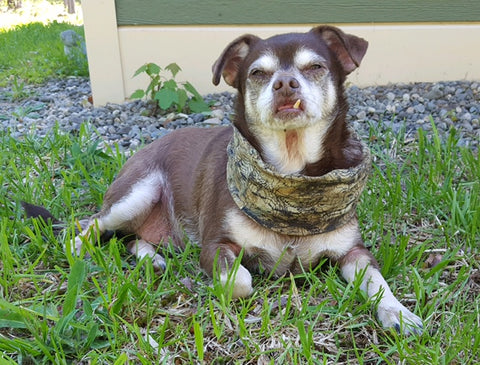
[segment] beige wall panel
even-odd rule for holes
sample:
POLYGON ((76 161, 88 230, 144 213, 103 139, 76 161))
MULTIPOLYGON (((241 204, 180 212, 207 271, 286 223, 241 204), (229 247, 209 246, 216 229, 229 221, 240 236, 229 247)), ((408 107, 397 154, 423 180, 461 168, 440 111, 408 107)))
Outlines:
POLYGON ((404 82, 429 82, 455 80, 480 80, 480 24, 432 25, 412 25, 381 25, 345 27, 344 29, 363 37, 371 43, 363 64, 352 81, 361 85, 377 85, 404 82))
MULTIPOLYGON (((369 49, 360 68, 349 77, 349 81, 360 86, 405 82, 431 82, 445 80, 480 80, 480 24, 430 25, 378 25, 350 25, 340 26, 343 30, 363 37, 370 42, 369 49)), ((144 26, 140 27, 119 27, 118 32, 120 56, 124 79, 125 93, 127 97, 137 88, 146 87, 147 79, 138 77, 132 78, 133 73, 138 67, 147 62, 154 62, 163 67, 174 61, 184 69, 177 77, 177 81, 190 81, 202 93, 217 92, 231 89, 223 82, 216 88, 211 82, 211 66, 227 44, 236 37, 245 33, 252 33, 264 37, 283 32, 309 30, 311 26, 199 27, 177 27, 144 26)), ((99 96, 98 100, 106 99, 99 96)))

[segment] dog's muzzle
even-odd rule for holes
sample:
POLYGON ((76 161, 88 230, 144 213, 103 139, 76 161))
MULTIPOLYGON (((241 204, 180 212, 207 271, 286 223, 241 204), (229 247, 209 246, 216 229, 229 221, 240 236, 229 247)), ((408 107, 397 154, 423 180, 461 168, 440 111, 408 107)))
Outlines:
MULTIPOLYGON (((315 235, 332 231, 346 224, 355 216, 357 202, 366 184, 371 168, 371 156, 368 147, 362 143, 363 158, 360 164, 352 168, 334 170, 320 177, 313 177, 296 174, 285 175, 277 172, 268 164, 263 161, 258 153, 241 134, 234 126, 233 137, 228 146, 227 180, 230 193, 237 206, 248 216, 262 226, 281 234, 297 236, 315 235)), ((358 138, 356 134, 352 132, 353 138, 358 138)))

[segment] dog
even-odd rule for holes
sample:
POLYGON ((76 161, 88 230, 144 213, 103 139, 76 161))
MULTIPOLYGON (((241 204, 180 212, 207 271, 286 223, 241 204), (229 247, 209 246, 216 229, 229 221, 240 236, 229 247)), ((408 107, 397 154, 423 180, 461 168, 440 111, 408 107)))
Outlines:
MULTIPOLYGON (((363 163, 368 152, 348 126, 346 116, 348 106, 344 92, 345 77, 359 66, 367 50, 368 41, 331 26, 318 26, 305 33, 283 34, 264 39, 248 34, 239 37, 228 45, 213 66, 213 84, 218 85, 222 77, 227 84, 237 89, 235 114, 232 126, 208 128, 186 128, 174 131, 140 150, 127 161, 106 193, 101 211, 90 218, 88 225, 71 243, 79 253, 83 243, 90 235, 117 230, 135 235, 136 239, 128 244, 128 250, 139 258, 150 256, 155 268, 165 268, 165 260, 157 252, 157 245, 170 243, 182 247, 185 233, 201 246, 200 265, 208 275, 216 274, 226 291, 230 282, 233 298, 246 297, 252 294, 252 274, 260 269, 280 275, 290 272, 297 273, 316 265, 323 256, 338 264, 344 280, 351 282, 361 275, 361 288, 370 297, 378 296, 377 317, 384 327, 392 327, 407 334, 422 333, 422 320, 397 300, 379 271, 379 265, 362 241, 355 207, 359 192, 350 194, 349 185, 341 185, 329 200, 318 203, 324 196, 315 192, 316 178, 352 171, 363 163), (270 185, 280 184, 288 180, 286 193, 279 194, 280 188, 268 189, 270 185), (293 209, 285 200, 298 195, 301 203, 292 198, 293 209), (310 184, 295 188, 297 178, 310 184), (327 214, 315 212, 328 205, 327 214), (343 202, 338 210, 335 206, 337 200, 343 202), (323 214, 330 218, 322 222, 323 214), (244 152, 237 152, 241 145, 244 152)), ((364 177, 351 179, 356 185, 364 177)))

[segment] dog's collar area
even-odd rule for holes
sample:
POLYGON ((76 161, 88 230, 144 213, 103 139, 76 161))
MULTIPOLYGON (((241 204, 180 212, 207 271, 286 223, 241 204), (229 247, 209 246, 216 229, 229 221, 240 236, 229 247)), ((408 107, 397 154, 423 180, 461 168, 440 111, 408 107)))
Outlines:
MULTIPOLYGON (((304 236, 324 233, 335 230, 347 223, 355 216, 357 202, 366 184, 371 166, 371 157, 368 147, 362 143, 363 155, 362 162, 357 166, 347 169, 338 169, 319 177, 313 177, 297 174, 280 174, 262 160, 259 154, 234 126, 233 136, 228 146, 227 180, 230 193, 237 206, 248 216, 262 226, 282 234, 297 236, 304 236)), ((354 138, 359 138, 354 134, 354 138)))

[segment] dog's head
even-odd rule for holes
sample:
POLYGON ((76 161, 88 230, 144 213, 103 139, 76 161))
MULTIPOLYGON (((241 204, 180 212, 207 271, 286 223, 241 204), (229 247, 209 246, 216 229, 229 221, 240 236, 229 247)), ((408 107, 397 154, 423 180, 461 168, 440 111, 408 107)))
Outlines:
POLYGON ((264 40, 252 35, 244 35, 230 43, 213 66, 213 83, 217 86, 222 75, 226 83, 238 89, 241 108, 237 113, 245 113, 239 118, 246 121, 249 129, 262 128, 287 130, 307 127, 319 121, 328 119, 337 108, 338 99, 343 97, 343 85, 346 75, 358 67, 366 51, 368 42, 356 36, 346 34, 337 28, 329 26, 319 26, 306 33, 294 33, 278 35, 264 40))

